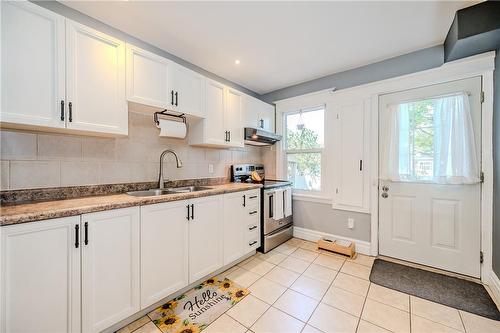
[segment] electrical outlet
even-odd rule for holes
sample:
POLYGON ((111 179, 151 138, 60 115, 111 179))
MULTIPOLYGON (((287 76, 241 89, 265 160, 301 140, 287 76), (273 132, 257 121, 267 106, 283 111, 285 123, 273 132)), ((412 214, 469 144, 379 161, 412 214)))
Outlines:
POLYGON ((348 218, 348 227, 349 229, 353 229, 354 227, 354 219, 352 218, 348 218))
POLYGON ((214 171, 214 169, 213 164, 208 164, 208 173, 212 174, 214 171))

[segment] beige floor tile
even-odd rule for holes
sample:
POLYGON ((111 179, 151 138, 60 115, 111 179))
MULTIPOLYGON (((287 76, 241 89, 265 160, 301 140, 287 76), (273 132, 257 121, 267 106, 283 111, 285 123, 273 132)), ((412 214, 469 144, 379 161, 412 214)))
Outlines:
POLYGON ((287 256, 281 253, 276 251, 277 250, 273 250, 265 254, 263 254, 259 252, 258 257, 260 259, 266 261, 275 265, 277 265, 287 258, 287 256))
POLYGON ((373 263, 374 263, 375 257, 361 254, 357 254, 355 258, 353 259, 348 258, 347 261, 352 262, 366 266, 371 267, 372 267, 373 263))
POLYGON ((295 272, 301 274, 305 271, 310 264, 311 263, 300 259, 289 257, 282 262, 277 266, 281 267, 295 272))
POLYGON ((397 333, 402 332, 410 332, 410 318, 409 313, 384 304, 374 301, 370 299, 367 299, 364 306, 361 318, 374 324, 378 326, 397 333))
POLYGON ((323 333, 323 332, 309 325, 306 325, 302 331, 302 333, 323 333))
POLYGON ((236 265, 232 267, 221 273, 217 276, 219 279, 223 279, 228 277, 231 273, 239 269, 240 267, 236 265))
POLYGON ((335 256, 321 254, 315 259, 314 263, 320 265, 336 270, 340 270, 345 260, 335 256))
POLYGON ((267 312, 263 314, 251 328, 254 333, 300 333, 305 324, 302 322, 279 310, 275 308, 271 307, 267 312))
POLYGON ((277 266, 274 268, 264 276, 266 278, 270 280, 278 283, 284 286, 289 287, 293 284, 293 282, 301 275, 297 273, 281 267, 277 266))
POLYGON ((130 333, 134 331, 151 321, 148 316, 143 316, 135 321, 117 331, 117 333, 130 333))
POLYGON ((247 327, 251 327, 255 322, 270 306, 263 301, 251 295, 248 295, 241 301, 227 311, 226 314, 236 320, 240 323, 247 327))
POLYGON ((334 287, 330 287, 324 296, 322 302, 341 310, 349 313, 357 317, 360 317, 363 308, 365 297, 363 296, 357 295, 345 290, 338 288, 334 287))
POLYGON ((466 329, 466 333, 496 333, 500 332, 500 321, 496 321, 486 318, 479 316, 463 311, 459 311, 466 329))
POLYGON ((318 301, 294 291, 289 288, 273 305, 273 306, 290 315, 301 320, 302 321, 307 322, 317 305, 318 301))
POLYGON ((346 261, 342 267, 341 272, 358 277, 363 279, 368 280, 370 275, 371 269, 371 267, 369 267, 358 264, 352 262, 346 261))
POLYGON ((303 242, 300 246, 302 248, 310 251, 317 252, 318 252, 317 242, 304 241, 303 242))
POLYGON ((377 326, 373 324, 363 320, 360 320, 359 325, 358 323, 357 333, 389 333, 391 332, 387 330, 377 326))
POLYGON ((242 268, 238 268, 227 276, 227 278, 235 282, 241 286, 244 287, 248 287, 260 278, 261 276, 255 273, 246 270, 242 268))
POLYGON ((150 322, 142 326, 133 332, 136 333, 161 333, 161 331, 154 323, 150 321, 150 322))
POLYGON ((298 248, 298 249, 289 255, 292 257, 293 257, 306 261, 311 262, 315 260, 318 256, 319 255, 315 252, 307 250, 300 248, 298 248))
POLYGON ((336 277, 332 285, 339 288, 343 289, 362 296, 366 296, 370 285, 370 282, 366 280, 349 275, 339 272, 336 277))
POLYGON ((258 258, 254 258, 254 259, 241 266, 239 266, 247 270, 260 275, 264 275, 268 272, 273 268, 275 267, 275 265, 266 261, 262 260, 258 258))
POLYGON ((333 270, 323 266, 312 263, 306 270, 303 274, 303 275, 326 283, 331 283, 334 279, 338 272, 338 271, 333 270))
POLYGON ((235 320, 229 316, 225 314, 223 315, 210 324, 207 328, 202 331, 205 333, 245 333, 247 330, 247 328, 239 323, 235 320))
POLYGON ((453 328, 457 330, 464 331, 464 329, 458 310, 450 307, 416 297, 410 295, 411 309, 411 313, 416 315, 444 325, 453 328))
POLYGON ((276 251, 281 253, 285 255, 289 255, 293 252, 299 247, 295 246, 293 246, 285 243, 275 248, 276 251))
POLYGON ((341 332, 346 333, 355 332, 358 321, 358 318, 339 310, 322 303, 320 303, 309 321, 308 324, 324 332, 341 332))
POLYGON ((265 278, 261 278, 254 283, 249 288, 253 296, 257 297, 262 300, 269 304, 273 304, 285 291, 287 288, 277 283, 272 281, 265 278))
POLYGON ((313 298, 317 300, 321 300, 321 299, 327 290, 329 285, 328 283, 323 282, 304 276, 300 276, 292 285, 290 288, 291 289, 313 298))
POLYGON ((238 263, 237 266, 238 266, 242 267, 250 262, 254 259, 258 257, 258 254, 251 256, 248 258, 238 263))
POLYGON ((369 291, 367 297, 374 300, 384 304, 392 306, 405 311, 409 312, 409 295, 387 288, 371 283, 369 291))
POLYGON ((411 315, 411 329, 412 333, 430 333, 428 332, 437 333, 460 333, 461 331, 456 330, 452 328, 432 321, 415 315, 411 315))
POLYGON ((289 240, 285 243, 291 246, 300 247, 304 241, 298 238, 293 238, 289 240))

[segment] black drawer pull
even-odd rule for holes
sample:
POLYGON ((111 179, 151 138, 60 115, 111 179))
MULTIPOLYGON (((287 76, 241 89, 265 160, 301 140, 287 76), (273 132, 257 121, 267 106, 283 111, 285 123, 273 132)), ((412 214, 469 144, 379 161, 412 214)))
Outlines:
POLYGON ((171 90, 171 105, 174 105, 174 92, 175 91, 171 90))
POLYGON ((84 244, 87 245, 88 245, 88 222, 85 222, 84 225, 84 244))
POLYGON ((189 204, 185 207, 187 207, 187 216, 186 217, 189 222, 190 218, 190 205, 189 204))
POLYGON ((255 199, 259 196, 256 195, 254 196, 250 196, 249 199, 255 199))
POLYGON ((243 207, 246 207, 246 195, 243 195, 243 207))
POLYGON ((249 213, 249 215, 253 215, 257 213, 257 211, 253 211, 249 213))
POLYGON ((255 226, 249 227, 249 229, 250 231, 256 229, 257 228, 256 224, 255 226))
POLYGON ((257 242, 258 241, 254 241, 250 243, 249 242, 249 246, 252 246, 256 244, 257 242))
POLYGON ((60 120, 63 121, 64 121, 64 100, 61 100, 61 107, 60 120))
POLYGON ((75 225, 75 248, 78 248, 79 246, 79 225, 77 225, 79 224, 75 225))
POLYGON ((69 122, 72 122, 73 118, 72 117, 73 113, 72 115, 72 102, 69 102, 68 107, 69 105, 69 122))
POLYGON ((194 204, 191 204, 191 219, 195 220, 194 219, 195 217, 194 214, 194 204))

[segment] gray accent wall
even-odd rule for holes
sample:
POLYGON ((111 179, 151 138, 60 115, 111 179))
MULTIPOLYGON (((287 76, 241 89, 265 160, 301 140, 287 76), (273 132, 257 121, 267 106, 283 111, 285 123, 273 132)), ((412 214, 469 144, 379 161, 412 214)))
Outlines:
POLYGON ((85 25, 114 37, 127 42, 150 52, 166 58, 203 75, 259 99, 260 95, 244 87, 217 75, 174 55, 156 47, 137 38, 91 17, 65 5, 56 1, 30 1, 38 5, 61 15, 67 18, 85 25))
POLYGON ((500 47, 496 51, 494 78, 494 104, 493 127, 493 148, 494 170, 494 182, 493 205, 493 269, 497 276, 500 276, 500 47))
POLYGON ((332 209, 331 204, 318 203, 298 200, 293 200, 293 217, 295 226, 338 236, 342 236, 358 240, 370 242, 370 230, 371 216, 368 214, 332 209), (352 229, 347 229, 347 224, 348 218, 354 218, 354 223, 355 227, 352 229))
POLYGON ((270 103, 285 99, 335 87, 338 90, 400 76, 425 70, 441 66, 444 62, 444 50, 442 45, 438 45, 378 62, 323 77, 274 91, 260 96, 262 100, 270 103))

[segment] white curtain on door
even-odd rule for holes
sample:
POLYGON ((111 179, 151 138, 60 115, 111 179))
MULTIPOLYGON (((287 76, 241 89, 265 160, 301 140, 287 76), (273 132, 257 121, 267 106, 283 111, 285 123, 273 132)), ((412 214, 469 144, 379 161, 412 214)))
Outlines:
MULTIPOLYGON (((432 103, 434 111, 434 142, 433 175, 429 182, 443 184, 472 184, 480 182, 479 167, 473 126, 468 96, 466 92, 432 98, 432 103)), ((415 181, 412 169, 411 140, 410 115, 412 102, 390 105, 386 110, 387 114, 385 118, 389 125, 386 133, 380 133, 386 136, 387 147, 381 147, 381 176, 382 180, 399 181, 415 181)))

